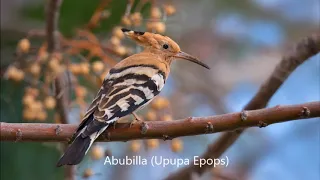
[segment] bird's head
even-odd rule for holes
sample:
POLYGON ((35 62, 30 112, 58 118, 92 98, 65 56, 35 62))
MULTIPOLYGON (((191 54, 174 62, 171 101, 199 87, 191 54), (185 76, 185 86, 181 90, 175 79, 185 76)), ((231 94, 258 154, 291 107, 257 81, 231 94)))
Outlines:
POLYGON ((169 37, 158 34, 147 32, 143 32, 130 30, 123 28, 122 29, 123 33, 130 38, 140 45, 144 47, 149 51, 156 54, 163 56, 170 64, 172 60, 177 59, 187 60, 193 62, 202 66, 210 70, 209 66, 202 62, 197 58, 190 55, 180 50, 180 48, 178 44, 170 38, 169 37))

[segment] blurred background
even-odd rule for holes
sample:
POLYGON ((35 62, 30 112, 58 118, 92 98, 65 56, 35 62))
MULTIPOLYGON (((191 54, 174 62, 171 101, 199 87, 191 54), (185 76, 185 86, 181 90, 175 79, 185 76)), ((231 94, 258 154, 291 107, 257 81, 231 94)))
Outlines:
MULTIPOLYGON (((1 122, 18 122, 61 123, 55 109, 56 105, 52 80, 63 71, 69 69, 69 81, 65 90, 68 94, 68 123, 79 123, 81 117, 100 86, 101 80, 113 64, 127 56, 142 50, 129 40, 122 37, 119 27, 125 27, 143 31, 152 31, 167 35, 179 43, 182 50, 198 57, 212 68, 209 71, 187 62, 174 62, 170 76, 159 98, 140 113, 145 120, 171 120, 185 118, 191 116, 207 116, 240 111, 255 94, 264 80, 266 80, 289 47, 301 38, 319 30, 320 14, 320 2, 316 0, 221 0, 149 1, 143 0, 129 1, 121 0, 115 1, 93 0, 89 1, 63 0, 60 10, 59 29, 62 35, 61 41, 62 47, 60 52, 55 54, 48 64, 45 40, 45 1, 35 0, 24 1, 20 0, 1 1, 1 122)), ((218 167, 219 171, 227 177, 222 178, 209 171, 198 179, 228 179, 281 180, 285 179, 296 180, 304 179, 315 180, 320 179, 320 143, 319 119, 312 119, 305 121, 295 121, 273 125, 266 128, 250 128, 241 137, 223 156, 229 156, 229 167, 218 167)), ((210 143, 217 139, 218 134, 196 136, 179 138, 173 141, 151 140, 123 142, 97 143, 83 162, 75 170, 75 179, 162 179, 179 169, 175 166, 160 167, 144 166, 103 166, 104 157, 112 155, 118 158, 136 155, 149 159, 153 156, 163 156, 169 158, 186 158, 191 159, 202 154, 210 143)), ((63 150, 60 143, 28 143, 1 142, 1 179, 64 179, 64 169, 54 167, 63 150)), ((268 106, 295 104, 320 100, 320 57, 318 53, 296 69, 271 100, 268 106)))

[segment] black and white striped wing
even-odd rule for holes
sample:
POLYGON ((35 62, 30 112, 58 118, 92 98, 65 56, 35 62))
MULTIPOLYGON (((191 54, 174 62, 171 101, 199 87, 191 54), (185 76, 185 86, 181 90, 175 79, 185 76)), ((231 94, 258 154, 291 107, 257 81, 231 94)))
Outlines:
POLYGON ((135 65, 117 69, 111 69, 105 81, 111 84, 112 88, 100 101, 98 107, 94 113, 94 119, 101 121, 105 121, 108 123, 112 123, 118 119, 131 113, 142 107, 152 100, 155 96, 159 94, 164 85, 166 79, 164 73, 154 66, 148 65, 135 65))
POLYGON ((81 130, 85 128, 89 123, 93 121, 93 114, 96 110, 98 108, 99 104, 102 99, 102 97, 109 93, 109 91, 113 91, 111 90, 113 89, 111 85, 108 81, 104 81, 101 88, 100 89, 94 99, 91 103, 86 113, 82 119, 82 121, 78 127, 76 131, 73 135, 69 143, 73 141, 76 136, 81 132, 81 130))
POLYGON ((86 127, 82 133, 82 136, 85 137, 89 136, 93 139, 95 139, 107 128, 109 124, 113 123, 120 118, 125 116, 133 112, 142 107, 149 102, 159 93, 157 85, 151 77, 142 82, 129 83, 117 85, 118 84, 112 85, 112 90, 108 91, 108 94, 101 94, 99 103, 97 107, 91 116, 92 120, 86 127))
POLYGON ((96 98, 91 105, 87 112, 84 120, 79 127, 76 134, 82 133, 83 138, 89 136, 93 139, 97 137, 107 128, 110 123, 112 123, 118 119, 127 115, 143 107, 151 101, 155 96, 159 94, 164 85, 165 81, 164 73, 156 69, 148 67, 143 67, 144 69, 137 67, 131 67, 135 69, 128 68, 114 71, 110 70, 110 74, 106 78, 96 98), (146 72, 148 73, 141 73, 146 72))
POLYGON ((112 91, 113 87, 111 86, 110 82, 106 81, 104 81, 102 85, 102 86, 94 99, 90 105, 84 117, 82 118, 85 119, 86 119, 95 112, 99 105, 100 101, 102 101, 102 97, 103 97, 111 91, 112 91))
POLYGON ((107 123, 112 123, 118 119, 127 115, 133 112, 142 107, 150 101, 157 95, 158 95, 161 89, 158 89, 157 83, 151 78, 147 76, 141 77, 145 75, 140 75, 140 77, 134 76, 140 80, 135 79, 135 80, 131 79, 131 80, 127 79, 127 83, 119 83, 114 85, 112 91, 106 95, 101 100, 98 107, 94 113, 94 118, 100 121, 104 121, 107 123), (133 83, 128 83, 129 80, 133 83))

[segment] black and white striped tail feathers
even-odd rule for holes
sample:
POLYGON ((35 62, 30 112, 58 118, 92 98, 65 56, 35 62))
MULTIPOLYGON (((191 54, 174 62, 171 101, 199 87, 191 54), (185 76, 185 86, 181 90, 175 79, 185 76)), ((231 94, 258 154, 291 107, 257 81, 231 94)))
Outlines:
POLYGON ((68 165, 74 165, 80 163, 83 158, 96 138, 107 128, 110 123, 114 123, 116 120, 129 114, 143 107, 151 101, 161 90, 166 80, 164 73, 154 66, 150 65, 135 65, 111 70, 106 78, 100 90, 90 106, 85 116, 83 121, 79 126, 74 136, 72 144, 68 148, 57 164, 57 166, 68 165))
POLYGON ((78 132, 76 132, 73 138, 74 140, 66 150, 64 154, 60 159, 57 164, 58 168, 59 167, 63 165, 74 165, 79 164, 93 143, 96 138, 108 127, 108 123, 98 121, 93 118, 92 114, 89 118, 84 120, 80 125, 78 129, 78 132))

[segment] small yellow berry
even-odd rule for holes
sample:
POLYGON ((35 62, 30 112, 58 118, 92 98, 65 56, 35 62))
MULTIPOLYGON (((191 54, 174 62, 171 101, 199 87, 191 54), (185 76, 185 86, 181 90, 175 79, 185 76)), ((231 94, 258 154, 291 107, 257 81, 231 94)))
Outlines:
POLYGON ((69 66, 69 70, 75 75, 79 75, 81 73, 81 69, 79 65, 77 64, 70 64, 69 66))
POLYGON ((49 56, 48 52, 44 51, 44 52, 39 53, 38 56, 39 61, 43 63, 44 62, 46 62, 49 56))
POLYGON ((25 39, 21 39, 18 44, 18 50, 23 53, 28 53, 30 48, 30 41, 28 39, 24 38, 25 39))
POLYGON ((155 18, 159 19, 161 16, 161 12, 159 8, 157 7, 152 7, 151 10, 151 16, 150 14, 151 18, 155 18))
POLYGON ((92 176, 94 174, 92 169, 90 168, 89 168, 85 169, 85 171, 83 173, 83 178, 88 178, 92 176))
POLYGON ((152 31, 154 30, 158 33, 164 33, 166 29, 166 27, 165 23, 161 22, 148 22, 147 24, 146 22, 146 27, 148 31, 152 31))
POLYGON ((165 114, 162 118, 163 121, 171 121, 172 120, 172 116, 169 114, 165 114))
POLYGON ((124 37, 124 35, 120 27, 115 27, 113 30, 113 35, 119 38, 119 39, 123 39, 124 37))
POLYGON ((12 66, 8 67, 8 68, 6 73, 9 79, 12 79, 15 75, 17 71, 18 71, 16 67, 12 66))
POLYGON ((121 56, 125 55, 126 53, 126 48, 123 46, 119 46, 115 47, 115 49, 116 53, 120 55, 121 56))
POLYGON ((36 113, 31 109, 27 108, 23 110, 23 119, 27 120, 31 120, 35 119, 36 115, 36 113))
POLYGON ((35 63, 31 65, 30 68, 30 73, 35 76, 38 76, 40 74, 41 68, 39 64, 35 63))
POLYGON ((37 112, 44 110, 43 109, 43 105, 40 101, 36 101, 31 105, 31 109, 37 112))
POLYGON ((93 148, 92 146, 91 154, 91 158, 94 160, 98 160, 104 157, 104 151, 102 147, 97 145, 96 144, 93 148))
POLYGON ((147 30, 149 31, 153 31, 155 28, 155 22, 147 22, 146 25, 147 30))
POLYGON ((92 64, 92 68, 94 72, 99 73, 104 69, 104 63, 100 61, 96 61, 92 64))
POLYGON ((133 140, 130 145, 130 150, 135 153, 139 152, 141 148, 141 142, 137 140, 133 140))
POLYGON ((24 78, 24 72, 22 70, 18 70, 14 78, 14 80, 19 81, 23 80, 24 78))
POLYGON ((132 22, 134 26, 140 26, 141 25, 142 17, 141 13, 140 12, 136 12, 132 14, 131 17, 132 22))
POLYGON ((60 67, 59 60, 57 58, 53 57, 54 58, 51 58, 48 64, 49 68, 53 71, 55 72, 58 71, 59 67, 60 67))
POLYGON ((51 109, 55 108, 56 104, 56 101, 54 97, 50 96, 46 97, 44 101, 44 106, 45 104, 46 109, 51 109))
POLYGON ((54 77, 52 73, 46 73, 45 78, 45 84, 49 84, 48 85, 54 80, 54 77))
POLYGON ((153 110, 149 110, 146 115, 146 119, 150 121, 155 121, 157 117, 157 115, 155 111, 153 110))
POLYGON ((166 27, 165 23, 161 22, 156 22, 154 26, 154 30, 155 29, 157 33, 161 33, 161 34, 165 32, 166 28, 166 27))
POLYGON ((79 98, 84 98, 86 96, 87 92, 87 90, 82 86, 78 86, 75 90, 76 96, 79 98))
POLYGON ((120 45, 120 39, 116 36, 112 36, 110 40, 110 42, 111 44, 116 46, 120 45))
POLYGON ((88 63, 80 63, 79 66, 80 66, 80 70, 83 75, 85 75, 89 74, 90 70, 90 67, 88 63))
POLYGON ((59 62, 62 61, 63 57, 63 54, 59 52, 56 52, 52 54, 52 58, 54 58, 58 60, 59 62))
POLYGON ((131 24, 131 21, 128 16, 123 16, 121 21, 122 23, 123 24, 127 26, 131 26, 132 22, 131 24))
POLYGON ((34 101, 34 97, 32 95, 28 94, 26 95, 24 95, 23 100, 23 104, 26 106, 30 106, 34 101))
POLYGON ((45 111, 41 111, 37 113, 36 114, 35 120, 36 119, 40 121, 45 121, 47 118, 47 112, 45 111))
POLYGON ((163 109, 169 106, 169 102, 166 98, 162 97, 159 97, 157 98, 153 101, 151 105, 152 107, 153 108, 157 110, 162 109, 163 109))
POLYGON ((150 149, 155 149, 159 147, 159 140, 157 139, 148 139, 147 142, 147 147, 150 149))
POLYGON ((172 5, 164 5, 164 10, 168 16, 175 14, 176 10, 176 8, 172 5))
POLYGON ((9 79, 16 81, 20 81, 24 79, 24 72, 22 70, 15 68, 17 67, 11 66, 10 66, 7 71, 7 75, 9 79))
POLYGON ((178 139, 173 139, 171 143, 171 148, 173 152, 179 152, 183 150, 183 144, 182 140, 178 139))

